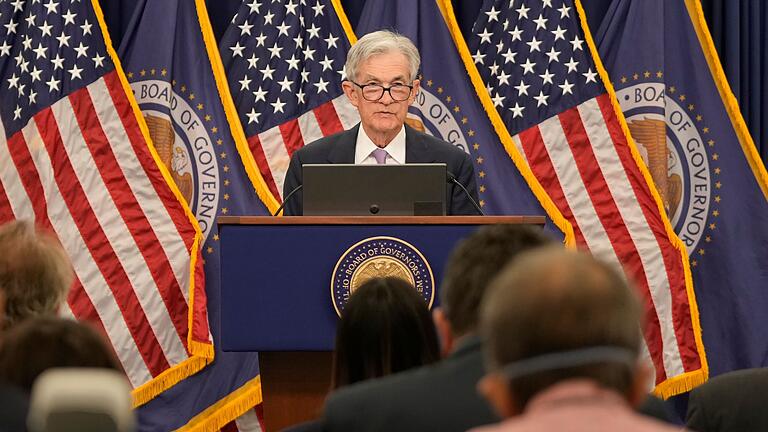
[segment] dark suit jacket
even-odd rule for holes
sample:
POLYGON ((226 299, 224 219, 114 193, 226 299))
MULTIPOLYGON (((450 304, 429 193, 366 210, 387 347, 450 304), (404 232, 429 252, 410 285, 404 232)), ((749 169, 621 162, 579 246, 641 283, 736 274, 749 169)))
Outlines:
POLYGON ((636 411, 641 414, 648 416, 667 423, 677 424, 681 424, 680 418, 672 410, 672 409, 667 402, 653 395, 648 395, 641 405, 637 407, 636 411))
POLYGON ((28 412, 28 397, 23 391, 12 386, 0 383, 0 432, 24 432, 27 430, 26 423, 28 412))
MULTIPOLYGON (((439 139, 417 131, 406 125, 406 163, 446 163, 448 172, 452 173, 461 184, 465 186, 476 201, 478 195, 474 172, 474 167, 468 154, 456 147, 439 139)), ((352 129, 322 138, 305 146, 294 153, 291 159, 284 183, 283 190, 284 197, 302 183, 302 164, 354 164, 356 142, 359 124, 352 129)), ((447 186, 447 195, 446 210, 449 215, 477 215, 477 211, 461 189, 450 182, 447 186)), ((303 215, 302 205, 303 199, 301 190, 287 201, 284 215, 303 215)))
POLYGON ((734 371, 711 379, 706 383, 693 390, 690 395, 687 414, 687 427, 697 432, 732 431, 746 432, 753 431, 768 431, 768 368, 734 371))
POLYGON ((463 432, 473 427, 499 421, 487 404, 476 391, 476 384, 484 374, 480 341, 474 337, 461 345, 451 356, 436 364, 408 371, 380 379, 365 382, 338 390, 327 398, 324 414, 325 431, 329 432, 420 431, 463 432))

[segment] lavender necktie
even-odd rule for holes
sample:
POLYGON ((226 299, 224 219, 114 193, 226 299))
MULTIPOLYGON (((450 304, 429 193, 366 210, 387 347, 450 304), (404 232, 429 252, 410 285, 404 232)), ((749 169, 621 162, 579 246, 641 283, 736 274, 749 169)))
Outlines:
POLYGON ((380 148, 376 148, 372 153, 373 156, 378 164, 385 164, 388 153, 385 149, 380 148))

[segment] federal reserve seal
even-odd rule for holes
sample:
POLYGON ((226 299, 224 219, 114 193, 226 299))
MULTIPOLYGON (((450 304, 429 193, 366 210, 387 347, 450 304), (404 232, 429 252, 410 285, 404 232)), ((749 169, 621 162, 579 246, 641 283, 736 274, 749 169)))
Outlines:
MULTIPOLYGON (((421 88, 415 99, 414 104, 409 108, 409 112, 405 122, 415 129, 433 136, 439 137, 463 150, 465 153, 470 153, 465 133, 451 110, 440 98, 430 91, 431 89, 425 86, 421 88)), ((440 94, 444 91, 441 87, 440 94)))
POLYGON ((335 310, 340 316, 350 296, 357 288, 368 280, 377 277, 397 277, 410 282, 431 309, 434 298, 434 279, 431 268, 421 252, 412 245, 402 240, 391 237, 371 237, 356 243, 341 255, 334 269, 331 282, 331 296, 335 310))
POLYGON ((708 137, 710 131, 703 116, 699 114, 692 100, 696 96, 681 94, 676 87, 646 79, 662 72, 622 77, 617 86, 616 95, 626 116, 628 126, 648 167, 673 227, 692 257, 691 264, 694 268, 698 264, 693 254, 704 256, 706 244, 710 242, 716 225, 712 219, 719 216, 721 198, 718 192, 722 185, 719 179, 721 171, 714 140, 708 137))
POLYGON ((480 206, 485 207, 489 198, 488 189, 492 186, 485 182, 489 167, 486 161, 488 155, 480 151, 481 146, 475 129, 478 127, 477 113, 472 114, 472 108, 464 110, 455 94, 451 94, 452 84, 419 75, 422 84, 413 104, 409 107, 405 122, 409 126, 416 130, 441 139, 455 146, 471 156, 474 163, 477 176, 480 206))
MULTIPOLYGON (((221 192, 219 168, 212 137, 206 127, 204 119, 198 113, 203 104, 197 103, 197 109, 186 100, 193 99, 192 95, 187 96, 177 93, 172 83, 159 79, 144 79, 131 82, 131 87, 145 118, 152 139, 161 160, 166 166, 184 198, 190 206, 200 226, 204 239, 208 238, 215 224, 221 192)), ((182 91, 186 94, 186 88, 182 85, 182 91)))

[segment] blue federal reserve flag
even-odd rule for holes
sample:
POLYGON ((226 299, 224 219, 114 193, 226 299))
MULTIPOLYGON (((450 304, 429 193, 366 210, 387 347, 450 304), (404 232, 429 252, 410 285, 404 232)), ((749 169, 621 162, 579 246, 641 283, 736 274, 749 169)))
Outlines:
MULTIPOLYGON (((252 170, 250 179, 239 155, 235 137, 242 136, 226 82, 203 1, 177 0, 144 0, 138 5, 119 52, 128 79, 147 124, 156 149, 198 220, 205 240, 203 249, 211 331, 216 348, 219 342, 220 266, 216 218, 220 215, 262 215, 269 214, 256 192, 260 189, 258 172, 252 170)), ((262 401, 257 354, 222 352, 216 349, 214 362, 199 373, 183 381, 140 408, 138 412, 141 430, 174 430, 186 425, 205 426, 211 430, 219 428, 262 401)))
POLYGON ((409 112, 407 123, 417 129, 438 137, 459 147, 471 155, 475 165, 475 173, 479 191, 480 205, 487 214, 546 214, 505 149, 483 107, 449 29, 451 24, 458 29, 451 11, 442 10, 435 0, 423 0, 416 2, 405 0, 367 0, 356 30, 358 36, 384 28, 394 29, 412 40, 421 53, 421 90, 409 112))
POLYGON ((716 375, 734 369, 765 366, 768 343, 763 330, 768 314, 768 228, 767 176, 724 75, 706 25, 698 0, 614 0, 596 38, 601 56, 609 73, 633 138, 642 152, 675 230, 687 247, 701 319, 703 339, 708 355, 711 374, 716 375))

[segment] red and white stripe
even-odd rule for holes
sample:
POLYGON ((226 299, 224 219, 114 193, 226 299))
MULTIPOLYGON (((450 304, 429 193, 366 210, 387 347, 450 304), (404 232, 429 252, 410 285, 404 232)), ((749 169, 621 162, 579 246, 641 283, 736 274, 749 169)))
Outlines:
POLYGON ((283 184, 292 154, 301 147, 318 139, 350 128, 359 122, 359 114, 343 94, 335 99, 326 102, 315 108, 304 113, 297 118, 289 121, 248 138, 249 147, 259 169, 270 191, 277 199, 281 201, 283 184))
POLYGON ((665 228, 663 220, 649 187, 632 155, 608 95, 602 95, 552 117, 514 137, 514 141, 522 150, 531 170, 565 218, 573 225, 577 244, 603 259, 623 268, 636 284, 645 302, 646 320, 645 339, 649 353, 657 371, 657 383, 701 367, 696 347, 684 277, 684 264, 665 228))
MULTIPOLYGON (((163 178, 149 150, 116 72, 111 72, 85 88, 77 90, 36 114, 23 129, 0 144, 0 196, 0 223, 12 218, 30 219, 55 234, 71 258, 77 279, 68 297, 69 310, 61 314, 96 322, 109 338, 133 386, 137 387, 187 359, 188 305, 191 252, 196 230, 163 178)), ((208 342, 208 327, 194 333, 206 335, 200 342, 208 342)), ((6 135, 0 123, 0 137, 6 135)))

